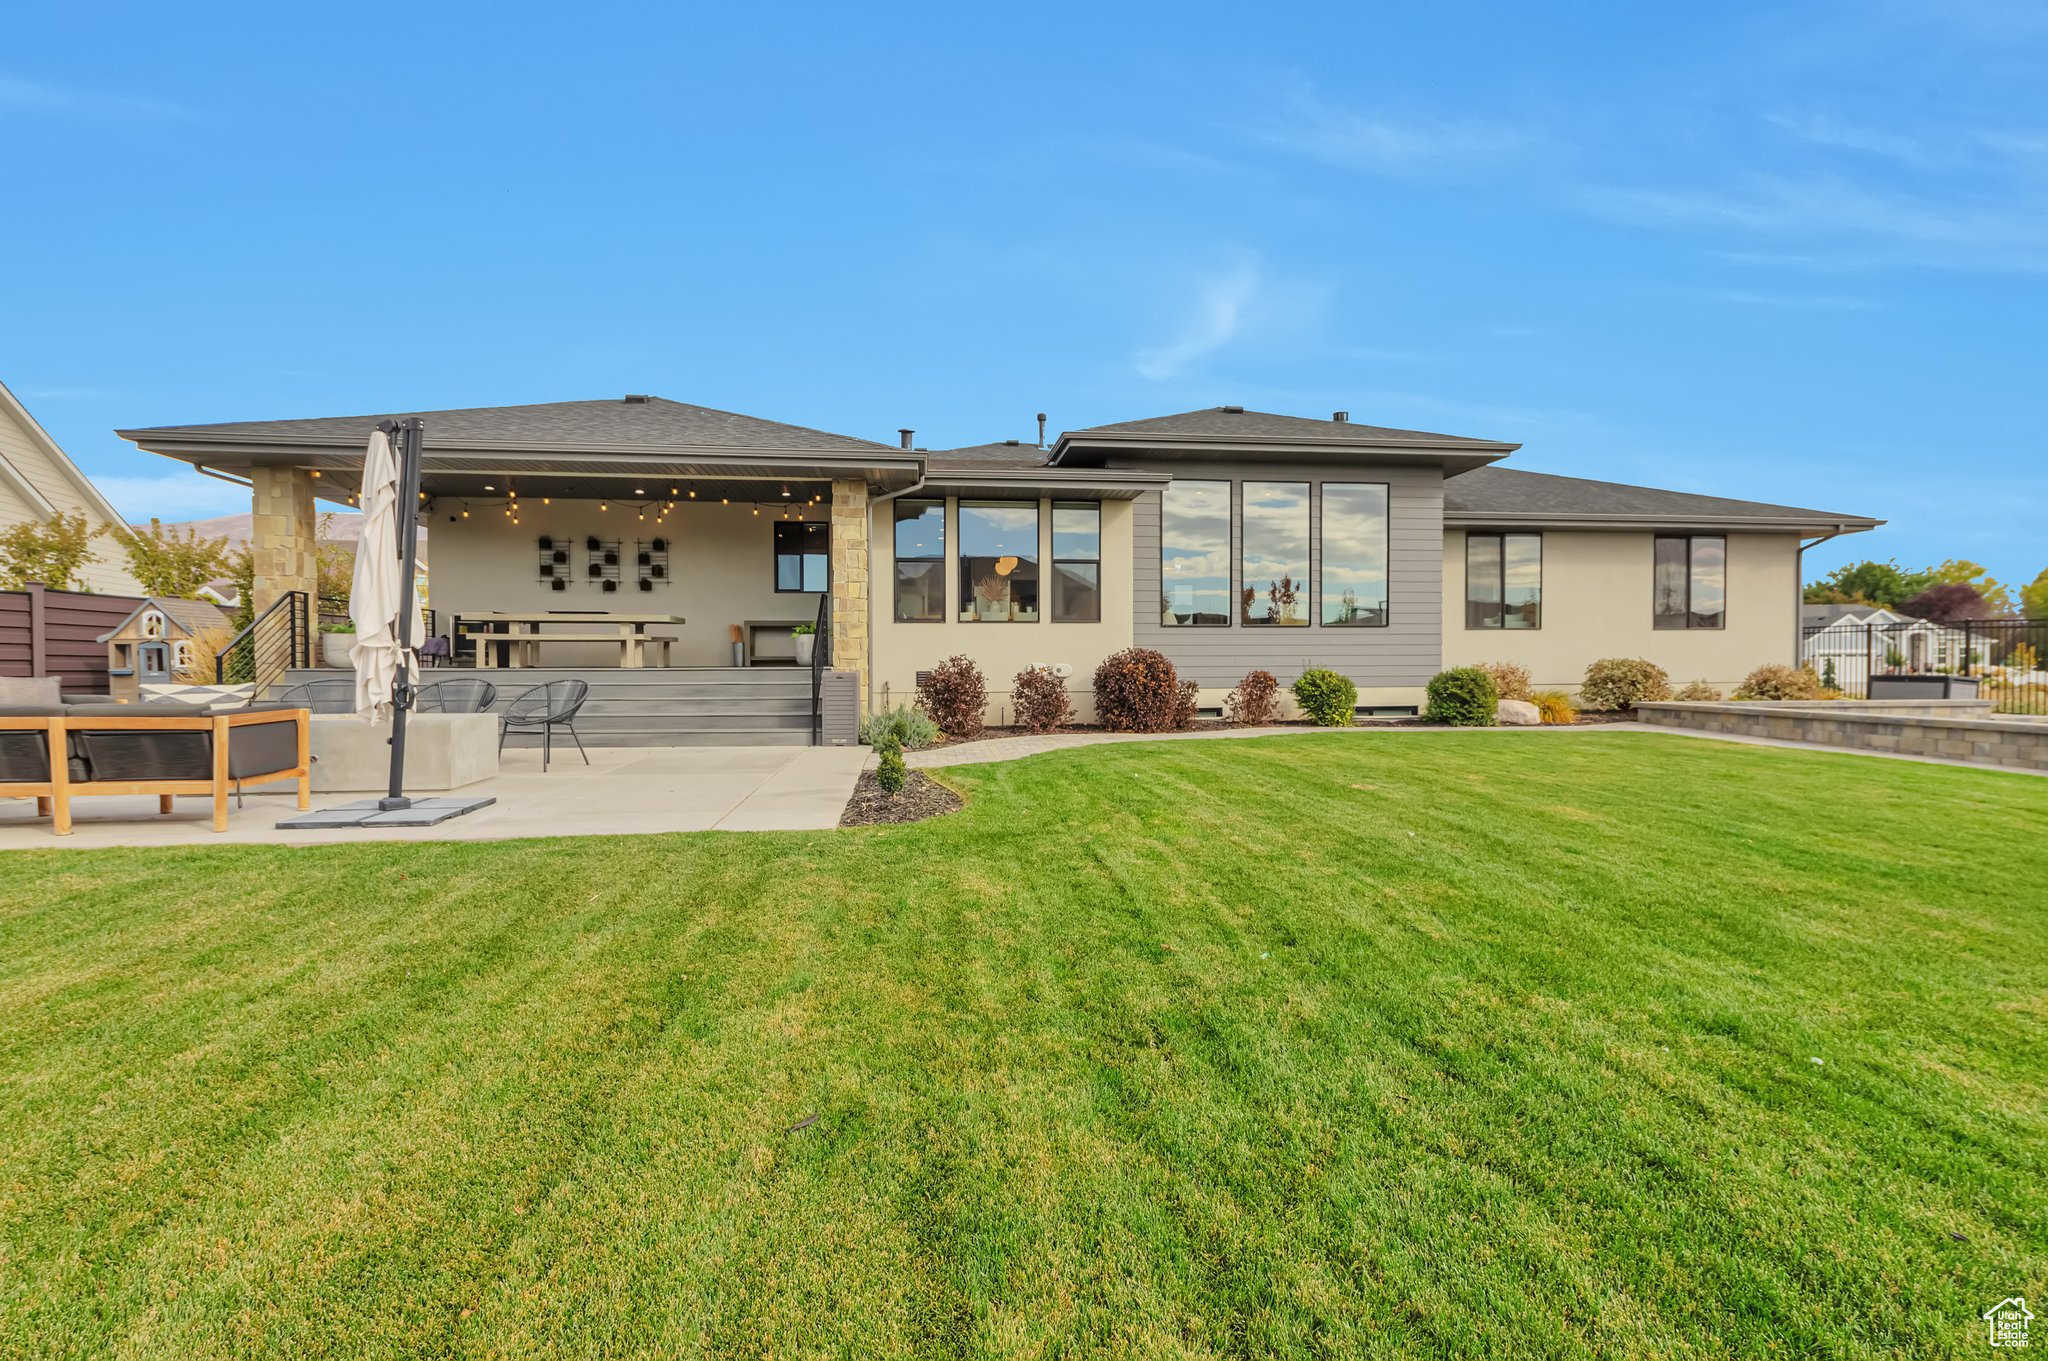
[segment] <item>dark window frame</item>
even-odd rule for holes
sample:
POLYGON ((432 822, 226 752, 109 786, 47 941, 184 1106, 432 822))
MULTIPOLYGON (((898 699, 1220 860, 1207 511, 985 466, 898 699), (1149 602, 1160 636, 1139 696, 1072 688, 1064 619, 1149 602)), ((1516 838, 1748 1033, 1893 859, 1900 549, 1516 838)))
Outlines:
POLYGON ((1394 616, 1392 605, 1392 538, 1393 520, 1391 483, 1385 481, 1322 480, 1315 484, 1312 540, 1311 544, 1314 587, 1313 623, 1318 627, 1346 629, 1391 627, 1394 616), (1330 623, 1325 616, 1325 593, 1327 550, 1326 518, 1328 513, 1326 489, 1331 486, 1344 487, 1377 487, 1383 490, 1386 502, 1385 523, 1387 542, 1386 582, 1387 596, 1384 619, 1377 623, 1367 622, 1330 623))
MULTIPOLYGON (((971 558, 987 558, 993 555, 968 553, 962 516, 965 511, 1029 506, 1034 516, 1033 536, 1035 551, 1029 560, 1033 572, 1031 581, 1037 606, 1030 619, 983 620, 977 611, 973 619, 962 619, 957 622, 978 624, 1013 623, 1039 624, 1046 621, 1045 581, 1039 569, 1044 560, 1046 518, 1043 501, 1039 499, 1019 500, 960 498, 955 503, 954 518, 957 535, 952 556, 956 564, 955 571, 960 577, 960 609, 964 610, 974 593, 965 578, 971 558)), ((1013 616, 1015 608, 1013 591, 1013 616)))
POLYGON ((1231 563, 1235 584, 1232 594, 1233 620, 1237 627, 1263 630, 1313 626, 1318 613, 1314 583, 1318 575, 1320 534, 1318 484, 1311 478, 1264 477, 1233 479, 1233 518, 1235 543, 1231 563), (1304 575, 1297 583, 1297 599, 1303 602, 1303 612, 1299 624, 1283 625, 1272 619, 1254 619, 1245 614, 1245 590, 1253 589, 1244 560, 1249 528, 1246 512, 1249 489, 1253 486, 1300 488, 1304 489, 1304 575))
POLYGON ((891 533, 892 585, 891 621, 898 624, 943 624, 947 622, 949 602, 947 559, 952 544, 949 498, 900 498, 892 503, 891 533), (931 617, 905 617, 901 612, 903 580, 900 567, 905 563, 937 563, 939 585, 937 614, 931 617), (936 505, 940 511, 940 551, 936 557, 924 556, 902 557, 899 552, 900 529, 904 510, 910 507, 930 507, 936 505))
POLYGON ((1542 630, 1545 611, 1545 548, 1542 530, 1467 530, 1465 537, 1465 628, 1469 631, 1534 632, 1542 630), (1507 540, 1514 537, 1534 538, 1537 542, 1537 622, 1532 626, 1510 627, 1507 622, 1508 612, 1506 581, 1508 565, 1507 540), (1488 602, 1475 602, 1472 596, 1472 546, 1474 539, 1493 539, 1497 547, 1497 570, 1496 585, 1500 593, 1492 604, 1498 609, 1498 623, 1474 623, 1472 615, 1474 605, 1488 602))
POLYGON ((830 591, 831 580, 830 522, 778 520, 773 523, 771 534, 771 567, 775 594, 818 594, 830 591), (802 558, 818 556, 823 558, 826 585, 815 590, 804 586, 787 588, 780 585, 780 560, 786 556, 798 557, 797 577, 800 583, 805 576, 802 558), (807 534, 810 529, 823 529, 825 533, 825 546, 822 552, 815 554, 808 552, 786 553, 777 542, 785 529, 801 529, 807 534))
POLYGON ((1102 535, 1103 513, 1101 501, 1051 500, 1048 524, 1052 549, 1048 561, 1049 570, 1041 580, 1042 607, 1040 613, 1041 619, 1055 623, 1100 623, 1102 619, 1102 599, 1106 587, 1103 577, 1102 535), (1055 614, 1058 597, 1056 582, 1058 570, 1062 564, 1091 564, 1096 568, 1095 610, 1092 616, 1055 614), (1095 513, 1095 557, 1062 556, 1059 551, 1058 514, 1063 509, 1090 509, 1095 513))
POLYGON ((1729 537, 1726 532, 1704 531, 1683 533, 1656 533, 1652 539, 1652 595, 1653 631, 1725 631, 1729 610, 1728 587, 1729 537), (1694 544, 1701 539, 1719 540, 1721 547, 1721 608, 1717 622, 1710 624, 1696 623, 1693 596, 1694 574, 1694 544), (1682 611, 1673 622, 1664 622, 1675 617, 1658 613, 1656 573, 1659 546, 1666 542, 1679 542, 1685 545, 1684 566, 1685 597, 1682 611))
POLYGON ((1166 596, 1166 500, 1174 485, 1223 486, 1225 501, 1225 557, 1226 579, 1220 621, 1166 624, 1164 617, 1168 611, 1162 608, 1159 612, 1161 628, 1229 628, 1235 625, 1237 590, 1237 543, 1241 530, 1235 515, 1237 479, 1209 477, 1176 478, 1160 492, 1158 559, 1161 598, 1166 596))

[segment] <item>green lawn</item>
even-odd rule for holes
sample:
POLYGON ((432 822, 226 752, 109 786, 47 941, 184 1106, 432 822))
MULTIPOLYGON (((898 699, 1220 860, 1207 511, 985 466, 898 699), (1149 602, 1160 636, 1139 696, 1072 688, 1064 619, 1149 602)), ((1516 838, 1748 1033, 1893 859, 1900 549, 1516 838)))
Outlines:
POLYGON ((2048 1295, 2048 780, 1655 735, 1356 735, 1107 747, 948 773, 970 801, 954 818, 891 830, 332 848, 10 853, 0 871, 0 1349, 5 1356, 808 1355, 1981 1354, 1980 1311, 2009 1294, 2048 1295))

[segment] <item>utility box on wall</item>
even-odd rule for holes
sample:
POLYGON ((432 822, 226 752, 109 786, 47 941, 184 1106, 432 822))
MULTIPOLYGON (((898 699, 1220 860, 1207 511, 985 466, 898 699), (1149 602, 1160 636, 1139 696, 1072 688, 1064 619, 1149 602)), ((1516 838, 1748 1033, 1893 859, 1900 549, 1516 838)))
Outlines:
POLYGON ((858 743, 860 722, 859 703, 859 674, 853 671, 827 670, 821 676, 820 708, 822 724, 821 743, 827 746, 850 746, 858 743))

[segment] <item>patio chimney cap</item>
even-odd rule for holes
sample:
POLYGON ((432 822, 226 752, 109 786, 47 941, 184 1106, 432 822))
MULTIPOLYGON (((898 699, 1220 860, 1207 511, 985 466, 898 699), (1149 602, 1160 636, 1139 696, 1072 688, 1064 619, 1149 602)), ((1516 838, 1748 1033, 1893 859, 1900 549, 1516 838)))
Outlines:
POLYGON ((905 451, 913 448, 914 428, 899 428, 901 446, 905 451))
POLYGON ((648 394, 627 394, 622 399, 624 404, 647 404, 652 400, 648 394))
POLYGON ((1349 419, 1349 412, 1340 410, 1333 412, 1331 419, 1333 423, 1348 423, 1349 419))

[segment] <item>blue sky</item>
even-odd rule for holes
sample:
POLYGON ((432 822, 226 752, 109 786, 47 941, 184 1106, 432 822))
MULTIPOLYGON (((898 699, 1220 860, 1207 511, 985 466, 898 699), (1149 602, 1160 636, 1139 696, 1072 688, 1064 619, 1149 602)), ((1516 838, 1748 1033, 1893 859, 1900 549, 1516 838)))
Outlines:
POLYGON ((1223 403, 1522 441, 1521 467, 1875 514, 1891 526, 1811 553, 1815 569, 1855 556, 1973 557, 2010 582, 2047 567, 2048 4, 2014 0, 1671 6, 1632 2, 1568 6, 1086 7, 392 6, 22 6, 0 51, 0 375, 129 515, 175 518, 247 509, 234 491, 126 447, 112 427, 559 400, 643 391, 884 440, 908 424, 930 448, 1031 435, 1040 409, 1055 430, 1223 403))

